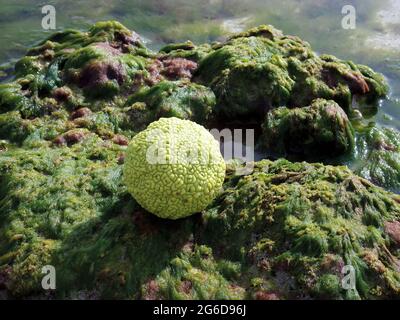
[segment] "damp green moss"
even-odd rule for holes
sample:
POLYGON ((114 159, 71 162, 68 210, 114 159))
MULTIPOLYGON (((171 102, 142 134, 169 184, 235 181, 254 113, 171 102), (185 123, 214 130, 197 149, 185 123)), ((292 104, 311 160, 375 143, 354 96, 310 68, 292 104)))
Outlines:
POLYGON ((190 41, 186 41, 188 42, 173 44, 169 44, 161 48, 159 52, 163 57, 174 58, 183 58, 192 60, 196 62, 200 62, 204 58, 213 50, 211 45, 207 44, 195 45, 190 41))
POLYGON ((331 56, 325 55, 319 56, 313 52, 309 44, 296 37, 283 35, 280 31, 270 26, 261 26, 242 33, 236 34, 226 42, 213 47, 214 51, 201 60, 197 74, 197 78, 200 83, 210 86, 216 94, 217 98, 218 111, 222 117, 232 118, 257 114, 264 114, 269 108, 285 105, 292 107, 307 106, 313 99, 322 98, 335 100, 345 111, 350 110, 353 96, 363 96, 370 102, 385 95, 388 89, 385 81, 381 75, 377 74, 367 67, 358 65, 349 61, 343 61, 331 56))
POLYGON ((285 157, 291 159, 319 159, 330 158, 348 153, 352 151, 354 144, 354 130, 346 114, 340 106, 333 101, 329 101, 321 99, 316 99, 309 107, 295 108, 291 109, 284 107, 276 108, 268 113, 263 128, 263 137, 261 142, 265 145, 268 150, 278 157, 285 157))
POLYGON ((139 128, 144 126, 162 117, 175 117, 194 121, 201 124, 206 123, 215 105, 215 95, 209 88, 196 84, 185 81, 163 81, 151 87, 144 87, 128 99, 127 105, 132 105, 137 110, 135 115, 137 119, 134 124, 139 128))
MULTIPOLYGON (((278 136, 297 137, 296 129, 305 128, 307 139, 297 139, 298 144, 282 144, 278 150, 286 153, 301 149, 315 155, 320 146, 347 152, 352 142, 351 127, 339 108, 349 114, 353 97, 360 104, 367 104, 385 95, 387 88, 382 77, 367 67, 314 53, 308 44, 296 37, 286 36, 269 26, 263 26, 233 36, 223 43, 193 45, 189 42, 169 45, 156 52, 147 49, 138 35, 114 21, 97 23, 87 31, 67 30, 55 33, 31 49, 16 63, 14 80, 0 85, 0 281, 10 297, 158 299, 328 298, 333 299, 399 297, 398 243, 391 224, 399 220, 399 197, 376 186, 345 168, 303 163, 292 163, 285 160, 257 162, 253 173, 243 176, 235 176, 231 167, 220 195, 206 210, 182 221, 161 221, 142 209, 127 192, 121 181, 126 146, 132 137, 160 116, 173 116, 207 124, 218 118, 222 125, 229 122, 244 123, 252 117, 259 126, 267 121, 264 117, 268 111, 274 120, 271 127, 278 136), (350 293, 337 286, 341 267, 350 263, 356 270, 356 290, 350 293), (41 287, 41 268, 47 264, 55 265, 57 273, 57 291, 45 294, 41 287), (327 104, 333 104, 337 116, 327 117, 327 104), (332 99, 336 104, 319 99, 318 108, 311 105, 315 98, 332 99), (295 129, 291 121, 304 125, 295 129)), ((383 186, 396 185, 397 132, 384 130, 380 133, 369 133, 356 144, 379 146, 363 153, 364 170, 358 173, 383 186), (385 170, 373 165, 379 158, 385 170)))
POLYGON ((238 177, 233 174, 227 182, 223 193, 203 215, 203 227, 197 233, 200 241, 213 248, 215 254, 221 258, 228 257, 232 260, 242 262, 242 272, 255 269, 259 276, 269 281, 274 291, 283 298, 348 298, 348 292, 337 285, 342 276, 343 265, 352 265, 356 271, 356 290, 350 297, 368 298, 395 297, 400 293, 400 278, 398 272, 398 257, 397 245, 385 230, 385 222, 398 220, 400 212, 398 197, 381 189, 364 179, 356 176, 347 168, 304 163, 291 163, 286 160, 264 161, 255 164, 255 171, 250 175, 238 177))

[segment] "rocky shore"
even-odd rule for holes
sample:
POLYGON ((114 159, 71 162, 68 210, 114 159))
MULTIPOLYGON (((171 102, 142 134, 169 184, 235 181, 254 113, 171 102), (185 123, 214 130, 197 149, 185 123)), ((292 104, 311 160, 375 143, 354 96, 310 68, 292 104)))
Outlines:
POLYGON ((374 106, 390 90, 383 76, 366 66, 315 53, 307 42, 265 25, 232 36, 224 42, 198 45, 188 42, 168 45, 156 53, 146 48, 140 37, 116 21, 97 22, 87 31, 68 30, 56 33, 28 51, 15 65, 15 79, 0 85, 0 293, 7 298, 69 298, 88 299, 111 298, 134 299, 376 299, 400 297, 400 198, 397 193, 400 187, 400 136, 398 130, 374 126, 358 130, 356 105, 374 106), (256 163, 254 172, 243 176, 233 174, 238 164, 230 163, 222 192, 207 209, 191 217, 175 221, 168 221, 154 217, 141 208, 128 193, 121 180, 126 146, 133 136, 161 117, 175 117, 194 121, 208 128, 217 122, 219 126, 249 125, 258 128, 257 143, 270 157, 256 163), (58 290, 44 293, 41 287, 42 267, 49 264, 56 266, 58 290), (343 266, 355 268, 355 289, 342 288, 343 266), (346 155, 359 160, 355 173, 341 165, 346 155))

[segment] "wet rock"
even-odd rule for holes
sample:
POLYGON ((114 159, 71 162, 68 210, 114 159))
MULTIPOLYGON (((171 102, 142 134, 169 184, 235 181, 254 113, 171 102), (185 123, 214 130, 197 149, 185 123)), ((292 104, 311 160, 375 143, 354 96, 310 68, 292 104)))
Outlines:
POLYGON ((136 33, 128 29, 120 23, 116 21, 99 21, 92 26, 89 31, 90 35, 95 38, 99 35, 106 39, 110 43, 133 44, 139 47, 143 46, 140 39, 140 36, 136 33))
POLYGON ((400 222, 398 221, 395 221, 391 222, 385 222, 385 230, 386 232, 397 245, 400 245, 400 222))
POLYGON ((210 86, 216 94, 218 107, 217 111, 221 118, 228 118, 239 119, 243 117, 258 117, 265 114, 269 109, 280 106, 285 105, 291 108, 309 105, 316 98, 332 99, 338 103, 346 112, 350 110, 353 95, 365 96, 371 101, 385 95, 388 89, 383 77, 364 66, 340 60, 332 56, 325 55, 317 56, 312 50, 309 44, 296 37, 284 35, 279 31, 269 26, 262 26, 234 35, 225 43, 215 46, 211 52, 199 62, 199 66, 195 74, 195 80, 204 85, 210 86))
POLYGON ((354 130, 346 114, 340 106, 333 101, 328 101, 320 99, 315 101, 308 107, 290 109, 283 107, 272 110, 267 115, 266 120, 263 126, 263 142, 268 150, 278 157, 298 158, 302 159, 306 158, 315 160, 342 155, 351 150, 354 145, 354 130))
POLYGON ((283 299, 305 297, 316 299, 376 298, 386 296, 398 296, 400 285, 398 278, 391 275, 398 274, 398 253, 395 248, 387 248, 384 240, 388 232, 397 237, 397 230, 400 213, 400 205, 392 199, 392 194, 377 187, 356 176, 346 167, 325 166, 320 164, 291 163, 284 159, 273 162, 264 160, 255 164, 253 173, 246 176, 235 176, 235 167, 228 167, 228 175, 223 193, 203 214, 203 225, 196 233, 195 238, 214 249, 223 246, 224 250, 218 254, 220 258, 243 259, 253 267, 252 276, 268 280, 269 292, 278 292, 283 299), (269 249, 270 270, 266 271, 255 267, 256 262, 248 259, 244 253, 249 252, 255 247, 260 247, 260 239, 269 239, 261 242, 272 244, 269 249), (341 272, 344 265, 352 265, 361 276, 357 282, 353 297, 348 297, 346 291, 341 290, 340 283, 341 272), (276 183, 274 179, 277 175, 291 176, 288 174, 300 176, 294 181, 289 178, 276 183), (357 189, 350 188, 351 181, 358 186, 357 189), (381 288, 378 293, 374 289, 378 284, 381 288))
POLYGON ((197 68, 197 63, 190 60, 185 59, 181 58, 175 58, 163 60, 163 67, 162 74, 166 76, 166 77, 170 79, 175 80, 186 78, 187 79, 191 79, 192 75, 197 68))
POLYGON ((152 122, 161 117, 177 117, 183 119, 187 119, 195 121, 199 123, 205 123, 212 111, 215 104, 215 97, 213 93, 209 88, 196 84, 183 81, 162 81, 152 87, 148 88, 143 88, 129 98, 126 105, 132 105, 133 109, 129 112, 135 121, 136 128, 142 128, 152 122))
POLYGON ((94 87, 103 84, 107 83, 109 81, 115 80, 118 84, 122 84, 125 74, 124 70, 121 64, 113 63, 99 62, 89 64, 83 69, 80 75, 79 82, 79 87, 94 87))
POLYGON ((352 93, 362 95, 367 94, 369 91, 369 87, 363 76, 359 73, 349 72, 344 75, 344 78, 348 84, 350 89, 352 93))
POLYGON ((95 47, 100 49, 109 55, 109 56, 114 57, 119 56, 121 55, 121 51, 114 47, 108 43, 107 43, 101 42, 103 43, 97 43, 93 45, 95 47))
POLYGON ((172 80, 183 80, 185 79, 190 80, 193 74, 197 68, 197 63, 187 59, 181 58, 166 58, 161 60, 157 59, 147 68, 148 74, 144 79, 145 82, 150 85, 154 85, 159 82, 165 79, 172 80))
POLYGON ((148 68, 147 70, 149 74, 145 79, 146 83, 152 86, 159 82, 163 79, 163 75, 162 77, 161 73, 163 65, 161 61, 159 60, 155 60, 148 68))

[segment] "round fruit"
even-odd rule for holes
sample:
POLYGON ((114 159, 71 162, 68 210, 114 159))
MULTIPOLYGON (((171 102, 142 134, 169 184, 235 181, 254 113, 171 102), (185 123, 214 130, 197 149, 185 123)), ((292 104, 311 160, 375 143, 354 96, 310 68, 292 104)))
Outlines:
POLYGON ((147 129, 136 135, 128 146, 124 168, 124 181, 129 191, 139 204, 148 211, 162 218, 177 219, 185 217, 205 209, 220 191, 225 177, 225 163, 220 151, 218 142, 214 138, 205 128, 193 122, 176 118, 163 118, 150 124, 147 129))

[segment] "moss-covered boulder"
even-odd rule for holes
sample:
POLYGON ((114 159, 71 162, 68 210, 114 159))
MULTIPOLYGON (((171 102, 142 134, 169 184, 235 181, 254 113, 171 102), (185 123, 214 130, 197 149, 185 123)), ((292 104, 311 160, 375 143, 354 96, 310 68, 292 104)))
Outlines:
POLYGON ((205 124, 210 116, 215 105, 215 95, 210 89, 201 85, 185 81, 162 81, 151 87, 144 87, 130 97, 127 101, 126 105, 131 107, 132 114, 135 128, 142 129, 148 124, 162 117, 175 117, 194 121, 201 124, 205 124))
POLYGON ((11 264, 12 268, 7 281, 7 287, 14 296, 22 296, 36 292, 40 289, 41 268, 51 262, 54 252, 66 237, 77 226, 99 216, 100 212, 109 212, 122 201, 124 192, 121 180, 122 168, 118 163, 123 147, 113 143, 106 144, 94 134, 88 134, 78 142, 60 147, 44 147, 28 149, 5 150, 0 159, 1 232, 0 241, 0 269, 11 264))
POLYGON ((55 88, 62 81, 82 89, 84 94, 89 97, 96 97, 109 98, 119 93, 122 86, 126 88, 130 87, 140 75, 144 73, 146 65, 150 63, 151 53, 142 44, 139 36, 129 30, 119 23, 112 22, 98 22, 87 32, 68 30, 54 34, 38 46, 30 50, 27 55, 16 63, 16 74, 18 78, 29 77, 31 81, 26 85, 30 92, 36 90, 39 95, 45 94, 55 88))
MULTIPOLYGON (((215 96, 211 89, 191 82, 192 75, 198 67, 196 62, 172 53, 155 53, 146 48, 138 35, 116 21, 97 22, 86 32, 71 30, 58 32, 28 51, 26 56, 20 59, 15 66, 15 80, 9 83, 0 84, 0 139, 4 139, 18 145, 30 146, 66 144, 72 130, 86 129, 102 138, 124 144, 137 132, 143 129, 150 123, 162 117, 173 116, 205 123, 210 115, 215 104, 215 96)), ((72 134, 71 142, 79 138, 72 134)))
POLYGON ((255 170, 251 175, 239 177, 233 174, 227 179, 223 193, 203 215, 203 227, 196 231, 196 240, 211 247, 217 258, 240 262, 242 275, 251 283, 256 283, 254 295, 262 296, 268 293, 273 293, 282 298, 317 298, 342 299, 400 297, 400 281, 399 228, 395 229, 400 217, 400 198, 375 186, 368 181, 355 175, 345 167, 324 166, 319 164, 291 163, 285 160, 263 161, 255 164, 255 170), (347 265, 355 269, 355 290, 344 290, 341 283, 344 276, 343 267, 347 265))
POLYGON ((354 145, 354 130, 346 114, 338 104, 331 100, 316 99, 309 107, 295 108, 291 109, 284 107, 277 108, 269 112, 263 125, 263 137, 261 142, 275 157, 284 157, 294 159, 319 159, 330 158, 348 153, 351 151, 354 145))
POLYGON ((358 96, 370 102, 387 94, 387 88, 383 77, 365 66, 355 64, 349 61, 343 61, 331 56, 326 55, 318 56, 311 48, 309 44, 296 37, 284 35, 279 31, 270 26, 261 26, 242 33, 234 35, 226 43, 214 45, 214 50, 201 60, 196 75, 197 81, 212 88, 217 97, 217 112, 224 118, 238 118, 245 116, 265 114, 267 110, 278 106, 299 107, 308 105, 316 98, 334 99, 345 111, 350 109, 353 97, 358 96))
POLYGON ((239 285, 239 280, 241 273, 241 263, 229 261, 231 260, 216 259, 213 255, 212 249, 204 245, 193 245, 188 244, 176 258, 172 259, 167 267, 155 278, 145 283, 141 288, 141 294, 144 299, 196 299, 207 300, 212 299, 225 300, 230 299, 234 300, 243 299, 247 297, 245 288, 239 285))
POLYGON ((7 288, 10 298, 44 294, 41 288, 42 266, 52 263, 57 271, 57 289, 52 296, 68 298, 209 298, 213 299, 260 298, 373 298, 396 297, 400 296, 399 245, 398 223, 400 216, 399 197, 373 185, 365 179, 357 177, 346 168, 303 163, 291 163, 285 160, 256 162, 254 174, 246 176, 234 176, 234 167, 230 168, 222 193, 203 214, 178 221, 165 221, 157 218, 141 209, 127 193, 121 182, 120 147, 95 147, 96 140, 88 138, 73 146, 41 151, 6 153, 1 162, 1 211, 0 272, 2 276, 2 286, 7 288), (356 290, 345 291, 341 286, 342 268, 346 265, 352 265, 356 272, 356 290))
MULTIPOLYGON (((128 193, 121 179, 126 147, 132 137, 161 116, 190 119, 209 127, 219 117, 219 125, 234 121, 243 125, 252 115, 257 128, 265 122, 265 141, 276 135, 276 153, 292 154, 302 158, 324 154, 324 158, 351 150, 352 130, 344 112, 348 113, 353 97, 366 104, 385 94, 386 88, 382 77, 367 67, 315 54, 307 43, 265 26, 232 36, 226 43, 195 45, 188 43, 169 45, 156 52, 147 49, 138 35, 116 22, 97 22, 87 31, 66 30, 52 35, 31 50, 16 63, 14 80, 0 85, 0 296, 12 298, 63 298, 192 299, 379 298, 399 298, 399 197, 355 175, 346 168, 284 161, 264 161, 256 163, 254 172, 245 176, 235 176, 231 167, 221 193, 205 211, 179 221, 164 221, 153 216, 140 207, 128 193), (42 266, 53 264, 57 273, 57 291, 44 291, 41 286, 42 266), (352 265, 356 272, 356 290, 347 291, 341 287, 342 265, 352 265)), ((385 130, 378 133, 373 130, 357 143, 375 147, 362 152, 360 174, 383 186, 396 185, 398 140, 396 131, 385 130)))
POLYGON ((165 46, 160 49, 160 53, 163 57, 168 58, 181 58, 188 59, 194 61, 198 63, 204 58, 211 52, 213 51, 212 46, 209 44, 194 45, 191 41, 188 41, 183 43, 177 43, 169 44, 165 46))

